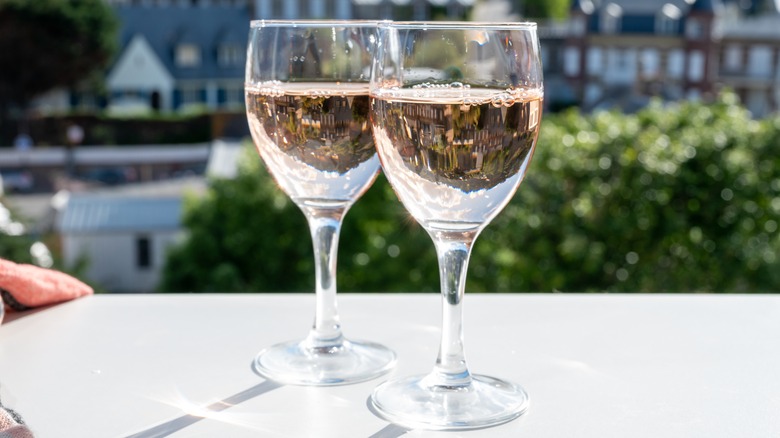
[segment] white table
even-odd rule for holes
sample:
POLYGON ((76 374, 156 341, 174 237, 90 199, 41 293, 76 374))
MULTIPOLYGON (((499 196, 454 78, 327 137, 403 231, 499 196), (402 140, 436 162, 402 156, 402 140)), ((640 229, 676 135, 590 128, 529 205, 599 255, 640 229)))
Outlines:
MULTIPOLYGON (((379 419, 367 407, 367 396, 383 378, 360 384, 326 388, 280 386, 263 380, 251 371, 250 362, 261 347, 306 335, 312 317, 314 303, 312 294, 215 295, 104 295, 85 298, 8 320, 0 326, 0 397, 5 405, 19 412, 39 438, 96 437, 332 437, 622 437, 780 437, 780 295, 659 295, 467 294, 465 301, 467 358, 472 372, 495 375, 521 383, 530 394, 531 406, 525 415, 503 426, 466 432, 409 431, 379 419)), ((379 341, 396 350, 400 361, 392 375, 429 372, 437 352, 440 311, 438 294, 342 294, 339 303, 345 335, 379 341)))

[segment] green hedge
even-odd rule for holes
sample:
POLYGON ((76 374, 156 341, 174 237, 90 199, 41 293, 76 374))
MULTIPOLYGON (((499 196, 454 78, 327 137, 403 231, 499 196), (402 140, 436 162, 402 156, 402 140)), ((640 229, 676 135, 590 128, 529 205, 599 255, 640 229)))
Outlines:
MULTIPOLYGON (((716 103, 655 104, 635 115, 604 112, 584 116, 574 110, 545 117, 531 170, 513 200, 477 240, 469 269, 467 291, 767 292, 780 290, 780 117, 754 121, 732 94, 723 94, 716 103)), ((237 179, 215 181, 206 199, 192 200, 185 221, 192 236, 169 255, 162 291, 311 291, 314 285, 311 243, 303 215, 274 185, 254 152, 249 149, 237 179)), ((439 285, 434 248, 427 234, 408 216, 382 177, 347 215, 341 237, 338 284, 341 291, 436 291, 439 285)))
POLYGON ((759 292, 780 290, 780 241, 777 230, 780 219, 780 118, 753 121, 732 94, 725 94, 712 105, 687 102, 671 105, 655 104, 636 115, 604 113, 583 117, 573 111, 549 117, 543 127, 531 173, 510 206, 481 237, 496 243, 479 247, 474 260, 490 257, 491 252, 502 254, 486 265, 485 288, 501 290, 667 292, 759 292))

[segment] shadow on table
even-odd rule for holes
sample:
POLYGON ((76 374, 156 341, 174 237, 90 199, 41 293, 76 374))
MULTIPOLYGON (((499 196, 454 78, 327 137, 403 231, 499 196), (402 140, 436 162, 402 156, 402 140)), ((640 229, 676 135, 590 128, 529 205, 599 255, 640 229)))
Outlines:
MULTIPOLYGON (((206 409, 211 412, 219 412, 256 397, 281 387, 284 385, 268 380, 254 386, 206 406, 206 409)), ((181 416, 157 425, 145 430, 129 435, 124 438, 160 438, 168 436, 200 421, 206 417, 194 415, 186 414, 181 416)), ((377 432, 369 436, 369 438, 397 438, 407 433, 410 429, 405 428, 394 424, 389 424, 377 432)), ((367 401, 368 409, 375 415, 379 416, 371 404, 370 397, 367 401)), ((253 366, 252 368, 253 372, 257 373, 253 366)))
POLYGON ((368 438, 396 438, 400 437, 405 434, 410 430, 394 424, 390 424, 385 427, 379 431, 372 435, 368 438))
MULTIPOLYGON (((282 386, 283 385, 270 381, 264 381, 264 382, 211 404, 206 407, 207 410, 214 412, 219 412, 253 398, 266 393, 282 386)), ((204 417, 192 415, 183 415, 181 416, 137 433, 130 435, 125 438, 158 438, 165 437, 204 419, 204 417)))
MULTIPOLYGON (((385 427, 374 434, 368 437, 370 438, 397 438, 407 433, 410 429, 391 423, 385 427)), ((380 418, 384 418, 382 416, 376 409, 371 401, 371 397, 369 396, 366 401, 366 405, 369 411, 376 416, 380 418)))

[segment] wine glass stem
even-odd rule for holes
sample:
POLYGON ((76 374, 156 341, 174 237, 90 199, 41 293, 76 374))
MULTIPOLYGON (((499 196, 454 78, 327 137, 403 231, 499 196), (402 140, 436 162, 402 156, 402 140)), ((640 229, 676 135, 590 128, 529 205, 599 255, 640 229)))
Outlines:
POLYGON ((336 278, 338 242, 342 219, 346 208, 309 208, 304 211, 308 221, 312 237, 315 261, 316 291, 316 306, 314 323, 306 342, 310 348, 338 348, 344 343, 338 316, 336 278))
POLYGON ((457 238, 441 233, 433 233, 439 264, 442 299, 442 327, 440 348, 434 371, 429 375, 427 383, 434 386, 455 387, 461 387, 469 385, 472 379, 467 367, 464 354, 463 337, 463 323, 462 300, 464 296, 467 269, 473 241, 477 233, 470 236, 466 233, 455 233, 457 238))

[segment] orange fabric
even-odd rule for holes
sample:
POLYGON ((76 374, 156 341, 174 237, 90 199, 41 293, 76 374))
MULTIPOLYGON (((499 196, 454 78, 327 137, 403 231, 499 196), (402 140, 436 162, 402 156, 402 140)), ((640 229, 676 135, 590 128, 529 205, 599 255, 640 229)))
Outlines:
POLYGON ((0 288, 6 291, 20 304, 26 307, 36 307, 71 300, 83 296, 93 294, 93 290, 90 286, 71 276, 58 271, 27 264, 19 264, 0 258, 0 288))

